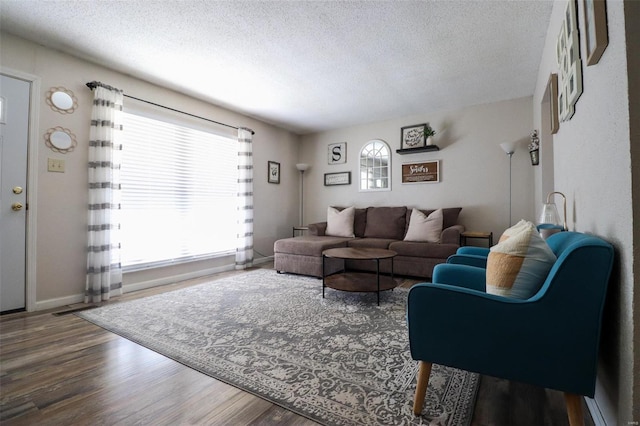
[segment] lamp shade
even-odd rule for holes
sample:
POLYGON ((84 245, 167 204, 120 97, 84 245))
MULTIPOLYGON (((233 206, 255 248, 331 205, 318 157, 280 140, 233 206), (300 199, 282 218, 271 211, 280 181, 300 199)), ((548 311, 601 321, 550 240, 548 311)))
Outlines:
POLYGON ((512 154, 514 153, 517 146, 517 142, 516 141, 513 141, 509 142, 505 142, 500 144, 501 148, 508 154, 512 154))
POLYGON ((542 212, 540 217, 539 224, 547 224, 561 226, 562 224, 557 208, 556 203, 550 202, 552 203, 547 203, 543 204, 542 212))
POLYGON ((309 164, 305 163, 297 163, 296 166, 297 170, 301 171, 302 172, 306 171, 310 166, 309 164))
POLYGON ((568 229, 566 223, 566 215, 567 211, 566 204, 566 196, 560 192, 555 191, 549 193, 547 197, 546 203, 543 204, 542 212, 540 216, 538 228, 542 237, 546 240, 551 235, 557 232, 565 231, 568 229), (560 218, 556 204, 552 201, 552 197, 556 194, 560 195, 563 199, 563 214, 564 212, 563 220, 560 218))

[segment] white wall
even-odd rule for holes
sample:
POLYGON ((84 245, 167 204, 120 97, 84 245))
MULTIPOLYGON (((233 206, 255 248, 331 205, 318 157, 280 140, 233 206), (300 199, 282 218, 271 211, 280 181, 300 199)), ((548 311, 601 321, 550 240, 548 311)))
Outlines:
POLYGON ((310 170, 305 173, 305 223, 311 223, 326 220, 326 208, 331 205, 354 205, 358 207, 403 205, 422 208, 463 207, 459 221, 469 230, 493 231, 496 240, 509 224, 509 158, 498 144, 509 141, 519 141, 519 146, 512 159, 512 223, 522 218, 533 220, 533 167, 530 162, 527 146, 532 128, 532 98, 524 98, 470 107, 459 110, 429 113, 303 136, 300 160, 311 164, 310 170), (392 151, 392 190, 388 192, 359 192, 358 173, 358 157, 361 149, 370 139, 382 139, 388 143, 392 151), (434 143, 440 147, 440 151, 405 155, 399 155, 395 151, 400 148, 400 127, 429 122, 437 132, 434 143), (401 163, 425 161, 434 159, 441 159, 441 183, 401 184, 401 163), (327 152, 329 143, 347 142, 347 164, 328 165, 327 152), (324 173, 351 171, 352 185, 323 187, 324 173))
MULTIPOLYGON (((37 156, 37 187, 28 189, 36 192, 36 247, 31 248, 30 256, 36 256, 36 299, 38 308, 58 306, 79 301, 84 291, 86 256, 87 157, 92 93, 85 85, 89 81, 97 80, 124 90, 127 94, 232 125, 247 127, 254 129, 254 205, 255 209, 254 242, 257 257, 273 255, 273 241, 291 235, 291 226, 297 222, 297 189, 299 183, 295 165, 298 156, 299 136, 265 123, 187 96, 35 44, 2 32, 0 36, 0 63, 3 69, 12 69, 40 77, 38 141, 34 151, 37 156), (78 146, 73 152, 65 154, 54 153, 45 146, 42 136, 48 128, 62 126, 68 128, 77 136, 78 146), (78 100, 79 108, 73 114, 63 115, 51 110, 45 103, 45 94, 52 86, 62 86, 74 92, 78 100), (281 184, 267 184, 267 160, 280 161, 282 169, 281 184), (47 173, 47 158, 63 158, 66 163, 66 173, 47 173)), ((231 256, 217 259, 150 271, 126 274, 124 278, 125 287, 137 288, 170 280, 170 276, 188 277, 201 272, 209 272, 231 267, 234 261, 231 256)), ((221 127, 220 130, 235 134, 235 130, 221 127)))
MULTIPOLYGON (((639 383, 634 365, 638 360, 634 337, 633 305, 634 293, 633 254, 633 218, 631 180, 629 99, 626 57, 624 4, 617 1, 607 1, 609 45, 597 65, 586 67, 584 37, 580 37, 583 69, 583 92, 576 105, 576 113, 570 121, 561 123, 559 131, 553 138, 541 141, 546 146, 553 145, 553 153, 555 190, 566 193, 568 206, 568 225, 571 230, 596 234, 612 243, 616 250, 616 260, 604 316, 598 386, 595 399, 608 425, 627 424, 640 419, 632 416, 632 410, 639 400, 633 389, 639 383)), ((567 3, 562 1, 554 4, 533 101, 535 126, 541 126, 540 105, 550 73, 557 72, 555 46, 567 3)), ((584 29, 583 2, 578 2, 579 29, 584 29)))

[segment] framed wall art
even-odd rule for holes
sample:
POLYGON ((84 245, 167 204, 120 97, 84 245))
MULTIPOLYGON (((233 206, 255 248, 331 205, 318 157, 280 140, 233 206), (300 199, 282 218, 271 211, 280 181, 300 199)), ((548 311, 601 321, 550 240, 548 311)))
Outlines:
POLYGON ((280 162, 268 161, 268 183, 279 184, 280 182, 280 162))
POLYGON ((549 78, 547 85, 546 94, 549 100, 550 122, 550 128, 551 134, 556 134, 559 129, 558 106, 558 74, 552 73, 549 78))
POLYGON ((602 55, 608 44, 607 24, 606 13, 606 5, 605 0, 583 0, 583 5, 585 28, 585 41, 587 61, 587 67, 598 63, 602 55))
POLYGON ((348 185, 352 184, 351 183, 351 172, 340 172, 336 173, 324 173, 324 186, 348 185))
POLYGON ((425 123, 423 124, 401 127, 401 149, 420 148, 426 146, 426 134, 427 124, 425 123))
POLYGON ((406 163, 402 165, 402 184, 417 183, 436 183, 440 182, 440 160, 434 160, 430 161, 413 163, 406 163))
POLYGON ((578 31, 578 24, 576 12, 576 0, 569 0, 568 2, 560 32, 558 36, 556 47, 557 61, 560 72, 558 94, 558 113, 560 121, 569 121, 575 112, 575 105, 583 90, 582 83, 582 64, 580 59, 580 55, 578 31))
POLYGON ((346 163, 347 159, 346 142, 340 143, 328 144, 328 164, 331 165, 338 164, 342 164, 346 163))
POLYGON ((5 98, 0 96, 0 123, 2 124, 6 124, 6 113, 7 105, 6 100, 5 98))

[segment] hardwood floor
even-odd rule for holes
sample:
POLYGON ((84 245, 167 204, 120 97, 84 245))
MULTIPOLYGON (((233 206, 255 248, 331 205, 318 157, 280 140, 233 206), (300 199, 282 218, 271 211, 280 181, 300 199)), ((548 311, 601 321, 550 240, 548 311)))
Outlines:
MULTIPOLYGON (((187 367, 70 314, 54 315, 61 308, 53 311, 11 314, 0 317, 0 424, 5 425, 169 425, 201 424, 214 425, 312 425, 316 423, 187 367)), ((471 426, 516 426, 568 425, 563 395, 559 392, 483 376, 471 426)), ((236 271, 123 295, 109 303, 116 303, 188 286, 237 273, 236 271)), ((584 406, 586 425, 594 424, 584 406)), ((410 286, 412 282, 408 281, 403 285, 410 286)))

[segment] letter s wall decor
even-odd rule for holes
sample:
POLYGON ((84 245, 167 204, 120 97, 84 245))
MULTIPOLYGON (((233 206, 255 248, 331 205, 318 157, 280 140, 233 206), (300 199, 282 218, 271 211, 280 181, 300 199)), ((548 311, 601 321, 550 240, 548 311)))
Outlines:
POLYGON ((328 164, 331 165, 338 164, 342 164, 346 163, 347 159, 347 152, 346 148, 347 144, 345 141, 341 143, 329 144, 328 147, 328 164))

